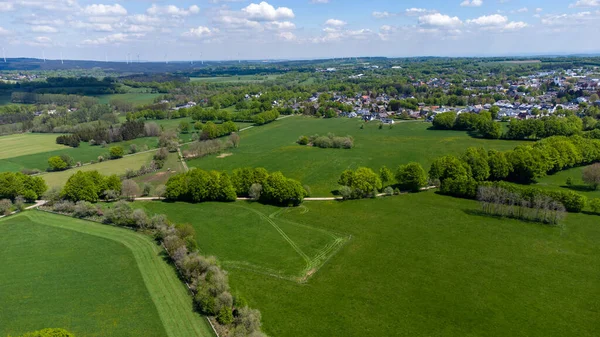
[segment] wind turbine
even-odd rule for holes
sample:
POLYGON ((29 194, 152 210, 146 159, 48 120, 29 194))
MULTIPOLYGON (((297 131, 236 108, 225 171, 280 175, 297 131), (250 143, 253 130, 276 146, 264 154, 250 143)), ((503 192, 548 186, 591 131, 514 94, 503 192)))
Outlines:
POLYGON ((192 53, 189 53, 190 61, 191 65, 193 65, 192 53))
POLYGON ((204 63, 202 56, 203 56, 202 51, 200 54, 201 62, 202 66, 204 63))
POLYGON ((6 58, 5 52, 5 48, 3 47, 2 46, 2 51, 3 55, 4 63, 7 63, 6 58))
POLYGON ((43 50, 42 52, 43 56, 42 54, 43 58, 43 61, 45 64, 46 60, 45 55, 45 51, 43 50))
POLYGON ((63 55, 62 51, 61 50, 60 56, 61 60, 61 64, 64 64, 63 55))
POLYGON ((137 57, 137 63, 140 63, 140 55, 138 52, 137 57))
POLYGON ((168 58, 168 54, 165 54, 164 58, 167 65, 169 63, 168 58))

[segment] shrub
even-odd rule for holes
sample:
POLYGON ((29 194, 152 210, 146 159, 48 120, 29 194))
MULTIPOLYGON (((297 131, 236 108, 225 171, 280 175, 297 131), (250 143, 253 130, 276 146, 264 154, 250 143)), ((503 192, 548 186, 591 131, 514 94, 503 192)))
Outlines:
POLYGON ((132 200, 140 193, 138 184, 134 181, 130 179, 122 181, 122 188, 121 192, 122 196, 130 200, 132 200))
POLYGON ((258 200, 260 199, 263 188, 261 184, 256 183, 251 185, 249 192, 249 196, 254 200, 258 200))
POLYGON ((217 316, 217 320, 220 324, 227 325, 231 324, 233 321, 233 316, 231 308, 227 307, 222 307, 217 316))
POLYGON ((166 186, 164 185, 160 185, 156 187, 155 191, 155 195, 158 197, 164 197, 166 192, 166 186))
POLYGON ((573 185, 573 181, 571 177, 568 177, 566 181, 566 186, 571 186, 573 185))
POLYGON ((54 203, 52 208, 55 212, 64 213, 72 213, 74 212, 75 204, 74 202, 66 200, 62 200, 64 201, 59 201, 55 203, 54 203))
POLYGON ((148 183, 144 183, 142 189, 142 196, 146 197, 150 195, 152 190, 152 185, 148 183))
POLYGON ((11 211, 13 204, 11 200, 9 199, 4 199, 0 200, 0 215, 9 215, 11 211))
POLYGON ((139 151, 138 148, 136 144, 131 144, 129 148, 129 152, 130 154, 134 154, 138 152, 139 151))
POLYGON ((339 185, 351 187, 352 191, 352 198, 362 198, 375 196, 382 187, 382 183, 379 176, 369 168, 361 167, 354 171, 348 170, 343 172, 338 182, 339 185))
POLYGON ((52 171, 60 171, 65 170, 69 168, 67 163, 59 156, 53 156, 48 159, 49 170, 52 171))
POLYGON ((312 196, 311 189, 308 185, 304 185, 303 187, 305 192, 305 196, 308 197, 312 196))
POLYGON ((587 184, 591 186, 594 190, 597 190, 600 185, 600 163, 597 163, 584 168, 583 173, 583 181, 587 184))
POLYGON ((594 199, 593 198, 590 202, 590 206, 593 212, 600 214, 600 199, 598 198, 594 199))
POLYGON ((352 188, 348 186, 342 186, 338 191, 344 200, 352 199, 353 193, 352 188))
POLYGON ((389 186, 385 188, 383 192, 384 192, 384 194, 388 196, 392 196, 394 193, 394 189, 391 187, 389 186))
POLYGON ((123 201, 118 201, 110 209, 105 212, 105 221, 112 224, 119 226, 131 226, 135 225, 133 217, 132 218, 133 211, 131 207, 127 202, 123 201))
POLYGON ((301 145, 308 145, 309 143, 309 138, 306 136, 300 136, 300 137, 297 141, 298 144, 301 145))
POLYGON ((125 153, 124 154, 124 149, 120 146, 112 146, 114 147, 110 147, 109 152, 111 160, 112 159, 118 159, 123 157, 125 153))
POLYGON ((97 214, 97 209, 94 205, 89 202, 85 201, 78 201, 75 205, 73 209, 74 216, 75 216, 79 218, 84 218, 92 216, 97 214))
POLYGON ((27 333, 19 337, 74 337, 76 336, 66 330, 62 329, 50 328, 46 328, 48 329, 43 329, 38 331, 27 333))
POLYGON ((423 187, 427 186, 427 175, 425 171, 420 164, 412 162, 406 165, 401 165, 398 169, 396 175, 396 179, 400 185, 401 189, 413 192, 418 192, 423 187))
POLYGON ((17 196, 14 201, 14 206, 18 211, 22 211, 25 210, 25 198, 22 196, 17 196))

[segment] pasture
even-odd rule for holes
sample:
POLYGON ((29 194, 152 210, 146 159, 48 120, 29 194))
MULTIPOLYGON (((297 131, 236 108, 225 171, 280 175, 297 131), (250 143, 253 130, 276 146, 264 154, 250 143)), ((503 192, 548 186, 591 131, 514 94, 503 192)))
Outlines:
POLYGON ((580 214, 570 214, 562 227, 551 227, 538 224, 476 215, 480 206, 474 201, 441 196, 432 192, 346 202, 305 202, 303 207, 287 209, 272 216, 278 224, 288 222, 308 226, 301 234, 286 226, 279 227, 304 250, 307 245, 322 246, 314 235, 320 231, 351 238, 304 283, 270 274, 252 267, 259 265, 266 267, 289 266, 297 270, 299 264, 285 260, 294 254, 293 250, 280 248, 272 227, 264 217, 260 220, 246 209, 251 208, 267 215, 276 209, 266 206, 241 202, 230 204, 171 204, 155 202, 142 204, 149 210, 167 214, 171 220, 183 223, 192 222, 198 233, 199 245, 203 253, 216 255, 229 273, 232 288, 247 298, 252 306, 260 308, 266 333, 273 336, 314 336, 599 336, 600 309, 598 280, 600 276, 599 217, 580 214))
MULTIPOLYGON (((130 145, 135 144, 140 148, 145 145, 150 149, 156 148, 158 144, 156 137, 148 137, 144 138, 140 138, 129 141, 114 143, 107 145, 107 147, 97 146, 92 146, 87 143, 81 143, 78 148, 73 148, 59 145, 59 149, 55 150, 23 155, 14 150, 11 158, 0 159, 0 172, 13 171, 19 171, 23 169, 38 169, 42 171, 46 170, 48 166, 48 159, 53 156, 58 156, 64 154, 71 156, 75 162, 87 163, 98 160, 98 156, 108 157, 109 148, 112 146, 122 146, 127 152, 130 145)), ((55 138, 59 135, 47 135, 52 137, 47 139, 45 146, 49 146, 55 143, 55 138)), ((131 168, 137 169, 139 165, 131 168)))
POLYGON ((160 94, 135 92, 128 93, 120 94, 98 95, 93 97, 98 98, 100 104, 107 104, 113 99, 117 99, 133 103, 135 105, 142 105, 149 104, 153 103, 156 97, 160 96, 160 94))
POLYGON ((218 256, 224 268, 247 270, 297 282, 303 282, 313 274, 350 239, 347 235, 314 227, 309 223, 300 223, 287 220, 282 217, 286 210, 280 208, 253 203, 238 202, 234 203, 209 203, 199 204, 152 202, 138 202, 136 206, 145 208, 151 214, 167 214, 170 220, 179 223, 190 223, 196 230, 199 245, 203 254, 218 256))
POLYGON ((427 170, 434 159, 447 154, 461 154, 468 146, 480 146, 488 149, 509 150, 524 142, 472 138, 466 132, 454 131, 427 130, 432 125, 424 122, 403 122, 395 124, 392 128, 385 126, 380 130, 377 123, 368 123, 361 129, 362 120, 356 119, 341 118, 331 119, 320 119, 296 116, 276 121, 267 125, 250 129, 240 133, 241 141, 239 148, 229 150, 234 155, 224 158, 213 156, 188 161, 189 166, 228 171, 241 167, 263 167, 271 171, 282 171, 285 175, 311 187, 314 196, 326 196, 338 189, 337 181, 343 170, 365 166, 377 170, 384 165, 394 170, 401 164, 405 164, 413 161, 418 162, 427 170), (355 148, 349 149, 324 149, 296 144, 296 140, 302 135, 309 136, 315 134, 326 135, 331 132, 339 136, 351 135, 354 139, 355 148))
POLYGON ((15 134, 0 137, 0 147, 2 150, 0 153, 0 160, 19 156, 23 156, 46 152, 67 149, 67 146, 56 144, 56 138, 59 134, 46 134, 24 133, 22 134, 15 134))
POLYGON ((169 178, 174 175, 183 172, 184 168, 182 164, 179 160, 177 153, 169 153, 169 154, 164 164, 163 168, 153 173, 151 173, 141 176, 132 179, 141 186, 146 182, 154 187, 161 185, 165 185, 169 178))
POLYGON ((0 241, 2 248, 0 307, 0 335, 15 335, 45 327, 61 327, 69 330, 78 336, 110 336, 114 337, 135 336, 212 336, 205 319, 192 311, 191 299, 170 265, 163 260, 162 251, 150 238, 132 231, 37 211, 31 211, 0 220, 0 241))
POLYGON ((46 173, 41 176, 49 187, 63 187, 69 177, 76 173, 78 171, 91 171, 96 170, 104 175, 113 175, 111 174, 121 175, 125 174, 128 169, 137 170, 143 165, 150 163, 152 160, 154 155, 154 151, 127 156, 120 159, 106 161, 94 164, 84 166, 63 171, 46 173))
POLYGON ((273 74, 271 75, 246 75, 230 76, 208 77, 191 77, 190 80, 192 82, 219 83, 258 83, 266 81, 275 80, 282 75, 277 75, 273 74))
POLYGON ((600 198, 600 190, 593 190, 583 182, 582 176, 584 167, 577 167, 562 171, 555 174, 544 177, 538 180, 536 187, 551 189, 571 190, 590 198, 600 198), (568 186, 566 182, 569 177, 572 181, 572 185, 568 186))

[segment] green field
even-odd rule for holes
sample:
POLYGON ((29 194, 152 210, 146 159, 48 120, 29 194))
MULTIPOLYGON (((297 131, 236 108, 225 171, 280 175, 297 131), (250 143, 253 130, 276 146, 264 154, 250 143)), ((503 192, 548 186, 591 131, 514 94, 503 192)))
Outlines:
MULTIPOLYGON (((144 144, 151 149, 157 147, 157 137, 147 137, 123 142, 113 143, 104 148, 100 146, 90 146, 89 143, 81 143, 78 148, 73 148, 60 146, 60 150, 49 151, 26 155, 21 155, 17 152, 11 149, 14 155, 20 155, 8 158, 0 159, 0 172, 13 171, 19 171, 23 169, 38 169, 42 171, 46 170, 48 166, 48 158, 64 154, 71 156, 75 162, 87 163, 98 160, 98 156, 107 156, 110 146, 122 146, 127 152, 131 144, 136 144, 140 149, 144 144)), ((49 146, 55 143, 55 139, 57 135, 53 135, 52 140, 48 139, 45 146, 49 146)), ((139 168, 139 165, 131 168, 135 169, 139 168)))
POLYGON ((211 77, 191 77, 189 81, 193 82, 221 83, 258 83, 266 81, 275 80, 282 75, 240 75, 238 76, 233 76, 211 77))
POLYGON ((154 152, 147 152, 143 153, 137 154, 115 160, 111 160, 67 170, 65 171, 46 173, 41 175, 41 176, 49 187, 63 187, 69 177, 79 171, 91 171, 96 170, 104 175, 110 175, 115 174, 120 176, 124 174, 128 169, 137 170, 143 165, 150 163, 154 157, 154 152))
POLYGON ((584 167, 578 167, 567 170, 561 171, 555 174, 544 177, 538 180, 537 186, 543 188, 554 189, 571 190, 586 196, 589 198, 600 198, 600 190, 591 190, 583 181, 582 176, 584 167), (573 185, 567 187, 566 182, 568 178, 571 178, 573 185))
POLYGON ((0 335, 14 335, 46 327, 61 327, 69 330, 78 336, 133 336, 213 336, 206 320, 192 311, 191 299, 172 267, 163 260, 162 249, 146 236, 128 230, 35 211, 28 212, 0 220, 0 248, 2 272, 0 276, 0 318, 0 335))
POLYGON ((280 208, 252 203, 239 202, 230 204, 218 203, 197 204, 152 202, 140 202, 136 204, 155 214, 169 214, 169 220, 181 223, 191 223, 197 231, 198 242, 204 255, 215 255, 219 257, 224 267, 247 270, 299 282, 303 281, 313 274, 350 239, 347 235, 329 231, 314 227, 309 224, 292 222, 282 218, 286 210, 280 208))
POLYGON ((352 237, 305 284, 271 276, 253 268, 240 268, 245 260, 248 265, 277 266, 286 264, 294 252, 279 247, 272 229, 265 218, 260 225, 247 207, 268 215, 273 209, 265 206, 243 203, 194 205, 149 203, 144 207, 157 212, 165 212, 173 220, 192 223, 198 232, 199 244, 204 254, 215 254, 229 272, 232 287, 248 298, 251 305, 262 310, 265 332, 273 336, 313 336, 600 336, 600 285, 600 245, 600 217, 570 213, 562 228, 475 215, 480 206, 474 201, 451 198, 428 192, 386 198, 344 202, 305 202, 303 207, 286 210, 275 217, 276 223, 287 222, 308 226, 303 233, 287 227, 280 227, 303 249, 312 242, 318 243, 314 230, 320 230, 352 237))
POLYGON ((466 132, 429 130, 430 124, 422 122, 407 122, 395 124, 391 130, 386 126, 381 130, 376 123, 365 124, 364 129, 360 129, 361 121, 357 119, 340 118, 334 119, 322 119, 299 117, 292 117, 279 120, 267 125, 250 129, 240 133, 241 139, 240 147, 229 151, 234 155, 224 158, 213 156, 192 160, 187 165, 208 169, 213 169, 230 171, 240 167, 263 167, 271 171, 281 171, 287 176, 297 179, 311 188, 314 196, 324 196, 329 195, 338 188, 337 181, 342 171, 364 166, 378 170, 383 164, 395 170, 398 165, 414 161, 421 163, 427 171, 435 158, 448 154, 461 154, 468 146, 482 146, 488 149, 509 150, 524 142, 479 139, 470 137, 466 132), (351 135, 355 140, 355 147, 351 149, 324 149, 302 146, 295 143, 300 135, 326 135, 331 132, 341 136, 351 135))
POLYGON ((0 147, 2 150, 0 153, 0 160, 10 158, 52 151, 63 150, 67 149, 67 146, 56 144, 56 139, 59 134, 45 134, 25 133, 23 134, 17 134, 0 137, 0 147))
POLYGON ((153 173, 148 174, 141 176, 133 178, 133 180, 141 186, 146 182, 154 187, 161 185, 165 185, 169 178, 174 175, 183 172, 184 168, 179 159, 177 153, 169 153, 168 157, 163 166, 163 168, 153 173))
POLYGON ((153 103, 156 97, 160 96, 160 94, 148 93, 139 93, 131 92, 133 93, 117 94, 101 95, 93 96, 99 99, 99 103, 103 104, 107 104, 113 99, 117 99, 133 103, 135 105, 140 105, 149 104, 153 103))

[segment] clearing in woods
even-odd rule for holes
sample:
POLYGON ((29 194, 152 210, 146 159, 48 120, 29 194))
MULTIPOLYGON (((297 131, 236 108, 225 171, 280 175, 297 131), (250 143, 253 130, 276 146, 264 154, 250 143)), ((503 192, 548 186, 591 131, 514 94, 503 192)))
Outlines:
POLYGON ((171 337, 192 336, 213 336, 212 330, 204 318, 192 310, 192 300, 183 284, 178 278, 174 269, 165 261, 162 248, 147 236, 129 230, 37 211, 29 211, 0 220, 0 250, 2 270, 0 274, 0 318, 0 335, 15 335, 45 327, 63 327, 82 337, 93 336, 167 336, 171 337))

